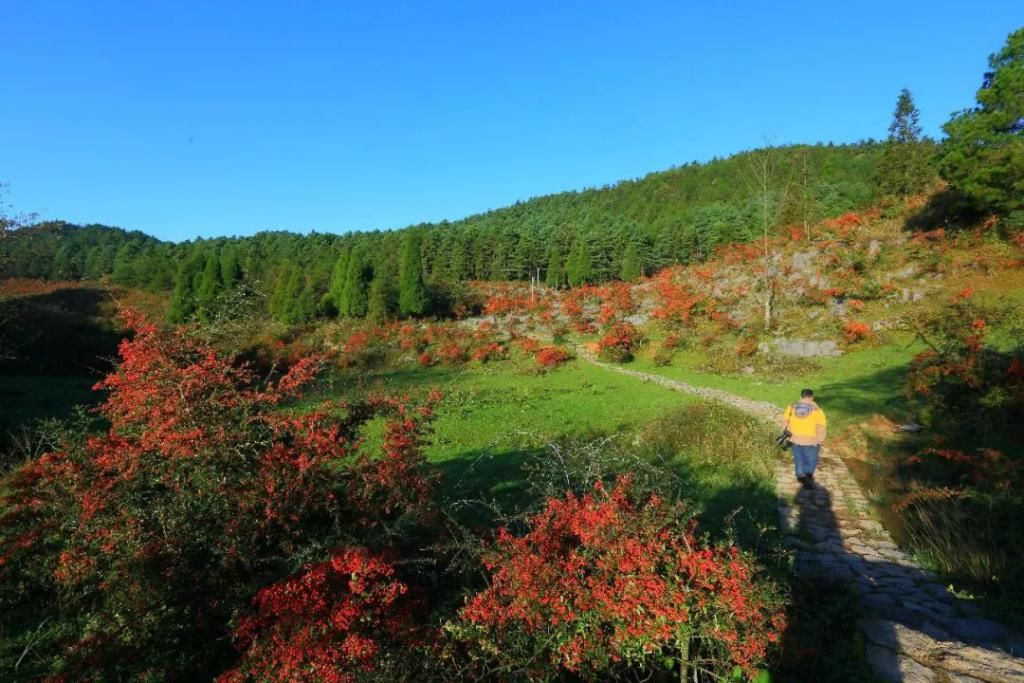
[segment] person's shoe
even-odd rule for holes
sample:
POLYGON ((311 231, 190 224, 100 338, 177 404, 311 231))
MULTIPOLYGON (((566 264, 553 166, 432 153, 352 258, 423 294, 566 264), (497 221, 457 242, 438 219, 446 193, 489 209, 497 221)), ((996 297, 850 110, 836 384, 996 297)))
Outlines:
POLYGON ((800 475, 796 477, 796 479, 800 484, 805 485, 806 481, 807 475, 800 475))
POLYGON ((806 489, 812 489, 816 487, 814 482, 813 475, 805 475, 801 480, 802 485, 806 489))

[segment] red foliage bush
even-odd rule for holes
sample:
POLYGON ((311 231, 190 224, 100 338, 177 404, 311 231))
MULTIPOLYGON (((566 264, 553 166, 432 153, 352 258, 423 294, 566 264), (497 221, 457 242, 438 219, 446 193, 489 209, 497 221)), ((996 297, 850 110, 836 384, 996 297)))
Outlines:
POLYGON ((695 315, 702 312, 706 298, 704 295, 694 294, 684 285, 674 283, 670 276, 659 276, 655 289, 657 303, 652 311, 652 316, 657 319, 679 324, 687 324, 691 323, 695 315))
POLYGON ((255 613, 242 617, 234 635, 244 655, 235 669, 217 679, 222 683, 240 683, 246 680, 320 683, 353 683, 369 672, 379 668, 384 652, 400 656, 415 630, 404 602, 408 587, 396 578, 394 568, 381 558, 361 548, 334 550, 329 560, 306 568, 298 574, 260 590, 254 599, 255 613))
POLYGON ((548 346, 539 349, 535 355, 535 359, 538 365, 547 368, 555 367, 564 363, 571 359, 570 354, 564 350, 553 346, 548 346))
POLYGON ((507 354, 505 348, 502 344, 495 342, 489 342, 474 349, 471 354, 472 359, 485 363, 489 361, 501 359, 505 358, 507 354))
POLYGON ((621 663, 641 670, 656 658, 701 662, 701 666, 722 675, 738 665, 751 678, 782 631, 784 619, 769 591, 757 581, 752 562, 733 547, 707 547, 698 542, 693 522, 687 523, 681 509, 653 497, 639 502, 630 495, 630 481, 624 477, 608 492, 599 482, 589 494, 549 500, 544 510, 528 520, 528 532, 518 537, 503 528, 492 551, 484 556, 484 565, 490 573, 489 587, 472 597, 448 630, 468 644, 473 655, 536 680, 554 679, 566 671, 586 679, 597 679, 621 663))
POLYGON ((867 323, 855 321, 850 321, 843 324, 842 329, 845 340, 849 343, 854 343, 861 341, 870 337, 872 333, 871 326, 867 323))
POLYGON ((597 343, 598 352, 601 357, 616 362, 624 362, 632 359, 635 350, 642 339, 641 335, 632 324, 625 322, 619 322, 612 326, 597 343))
POLYGON ((449 364, 457 364, 465 361, 467 356, 466 348, 460 343, 456 341, 447 341, 440 345, 437 351, 438 358, 443 362, 449 364))
POLYGON ((320 367, 316 357, 299 362, 274 382, 260 382, 249 368, 221 355, 183 330, 165 332, 130 311, 124 317, 136 335, 120 345, 121 364, 96 387, 109 393, 98 411, 111 425, 105 434, 68 433, 58 448, 13 473, 0 496, 0 603, 11 606, 59 591, 62 639, 37 645, 63 664, 68 676, 82 678, 91 670, 110 678, 208 678, 205 666, 224 659, 223 638, 230 617, 250 598, 254 577, 271 577, 293 557, 316 552, 343 530, 346 538, 390 538, 389 527, 431 517, 436 479, 422 455, 422 440, 438 394, 417 406, 402 398, 381 396, 350 404, 327 404, 302 415, 280 410, 280 404, 298 397, 320 367), (359 427, 374 415, 386 419, 381 457, 372 457, 360 449, 359 427))

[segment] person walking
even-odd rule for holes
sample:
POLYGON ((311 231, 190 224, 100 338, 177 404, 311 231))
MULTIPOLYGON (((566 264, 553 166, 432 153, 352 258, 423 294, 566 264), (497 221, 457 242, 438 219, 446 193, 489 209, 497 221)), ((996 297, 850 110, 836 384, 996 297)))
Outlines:
POLYGON ((790 440, 796 478, 806 488, 814 488, 814 475, 820 456, 820 450, 827 434, 827 419, 825 413, 815 401, 813 389, 803 389, 799 401, 787 407, 782 416, 783 427, 791 433, 790 440))

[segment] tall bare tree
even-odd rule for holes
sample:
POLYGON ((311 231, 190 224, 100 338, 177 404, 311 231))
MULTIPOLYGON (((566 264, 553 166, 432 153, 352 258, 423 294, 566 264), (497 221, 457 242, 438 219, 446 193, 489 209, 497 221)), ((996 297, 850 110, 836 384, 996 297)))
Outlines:
POLYGON ((778 149, 767 140, 764 146, 750 153, 748 158, 750 170, 750 183, 755 195, 760 215, 763 265, 764 311, 764 329, 768 330, 772 328, 776 272, 774 253, 770 241, 771 229, 777 222, 779 208, 784 202, 786 187, 779 187, 777 168, 778 149))

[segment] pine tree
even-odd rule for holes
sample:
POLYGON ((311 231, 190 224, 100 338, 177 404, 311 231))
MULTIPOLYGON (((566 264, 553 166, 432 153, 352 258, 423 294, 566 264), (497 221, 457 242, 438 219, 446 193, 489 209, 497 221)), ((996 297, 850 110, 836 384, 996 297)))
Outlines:
POLYGON ((339 313, 344 316, 356 318, 365 316, 367 312, 368 300, 368 286, 372 271, 365 262, 362 251, 357 248, 351 251, 346 270, 345 286, 343 290, 339 307, 339 313))
POLYGON ((328 287, 328 291, 325 295, 325 309, 335 314, 341 314, 347 280, 347 271, 350 252, 348 248, 344 247, 340 252, 334 266, 328 287))
POLYGON ((572 246, 566 268, 567 279, 569 286, 576 287, 590 282, 593 276, 593 271, 590 251, 586 239, 578 236, 572 246))
POLYGON ((417 233, 409 231, 404 237, 402 243, 399 276, 398 310, 401 316, 420 316, 426 311, 427 303, 427 294, 422 275, 422 267, 420 247, 420 243, 417 233))
POLYGON ((395 279, 391 268, 386 259, 382 257, 373 270, 373 277, 369 287, 366 317, 376 322, 382 322, 391 318, 398 307, 398 294, 395 290, 395 279))
POLYGON ((221 282, 225 288, 230 289, 240 282, 242 278, 242 273, 237 250, 234 246, 228 246, 221 251, 220 258, 221 282))
POLYGON ((180 323, 188 320, 195 314, 196 306, 194 285, 200 272, 200 265, 203 261, 201 254, 196 253, 191 256, 181 263, 176 274, 173 294, 167 316, 170 323, 180 323))
POLYGON ((1024 210, 1024 27, 1011 34, 1002 50, 989 58, 990 69, 976 95, 977 106, 954 115, 944 126, 946 136, 938 169, 943 177, 979 209, 1006 214, 1024 210))
POLYGON ((195 305, 200 316, 205 320, 216 302, 217 298, 223 289, 221 278, 220 264, 216 252, 210 252, 206 257, 204 267, 198 279, 198 283, 195 288, 195 305))
POLYGON ((631 242, 627 247, 623 258, 620 273, 621 280, 628 282, 633 282, 639 280, 643 273, 636 245, 631 242))
POLYGON ((565 283, 564 271, 565 267, 560 247, 557 242, 552 244, 549 250, 545 282, 548 286, 557 288, 561 286, 565 283))
POLYGON ((879 165, 878 181, 883 191, 892 196, 905 197, 920 192, 926 188, 932 176, 928 166, 928 149, 922 144, 918 110, 908 89, 904 88, 899 95, 883 157, 879 165))

